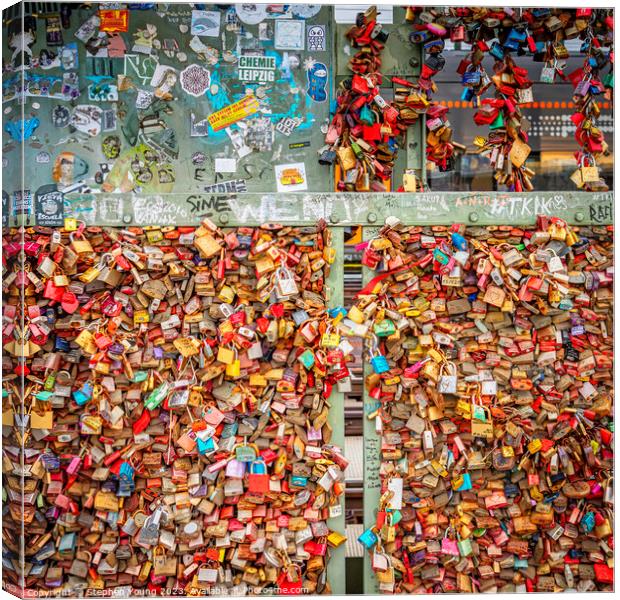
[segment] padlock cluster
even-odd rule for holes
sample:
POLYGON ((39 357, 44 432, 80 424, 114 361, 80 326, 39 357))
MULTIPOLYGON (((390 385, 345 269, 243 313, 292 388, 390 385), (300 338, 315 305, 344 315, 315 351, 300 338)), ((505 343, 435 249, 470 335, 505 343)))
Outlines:
POLYGON ((349 61, 349 67, 354 76, 341 82, 337 95, 337 109, 325 137, 326 146, 320 151, 319 164, 336 165, 337 191, 388 192, 393 168, 397 153, 408 124, 397 107, 384 99, 379 90, 384 80, 381 71, 381 52, 388 37, 377 20, 377 7, 371 7, 363 13, 358 13, 355 25, 345 34, 356 52, 349 61))
POLYGON ((596 126, 597 119, 600 115, 600 108, 596 98, 602 95, 608 98, 612 98, 614 76, 613 67, 605 76, 601 76, 601 72, 610 62, 609 57, 602 49, 597 37, 590 32, 583 44, 582 49, 587 55, 582 68, 576 70, 568 76, 574 87, 574 93, 573 100, 576 110, 570 117, 576 128, 575 137, 580 148, 575 154, 578 169, 571 175, 571 179, 579 189, 590 191, 606 191, 610 188, 601 177, 596 162, 600 157, 609 153, 608 145, 605 140, 602 130, 596 126))
MULTIPOLYGON (((445 59, 442 54, 445 46, 444 38, 448 33, 447 29, 435 21, 435 17, 429 12, 409 8, 406 13, 407 21, 417 21, 409 37, 410 42, 415 45, 422 45, 425 57, 417 84, 408 84, 419 89, 418 94, 423 96, 421 108, 415 106, 415 95, 409 95, 404 99, 412 107, 426 114, 426 159, 437 166, 440 171, 445 172, 453 169, 453 156, 456 148, 463 153, 467 147, 452 141, 452 129, 447 117, 449 111, 448 106, 432 101, 432 94, 438 90, 432 78, 445 68, 445 59)), ((453 31, 450 37, 457 37, 457 32, 453 31)), ((404 191, 416 191, 405 187, 404 191)), ((393 79, 394 84, 402 82, 393 79)))
POLYGON ((407 227, 390 217, 374 238, 364 243, 362 264, 378 273, 359 294, 343 323, 367 340, 366 351, 370 367, 364 383, 368 394, 376 403, 367 414, 379 435, 381 492, 375 524, 358 538, 367 549, 381 593, 609 591, 613 584, 613 328, 613 233, 611 227, 570 227, 558 218, 539 217, 536 227, 407 227))
MULTIPOLYGON (((601 111, 593 97, 613 88, 613 15, 608 9, 565 9, 535 8, 522 10, 506 8, 419 8, 409 7, 405 18, 414 25, 409 39, 414 44, 422 44, 426 56, 416 87, 427 93, 424 99, 427 103, 434 88, 431 78, 444 67, 445 61, 441 53, 444 47, 444 39, 471 44, 471 52, 459 65, 457 71, 464 87, 461 99, 479 108, 474 117, 476 125, 489 125, 489 135, 477 137, 474 142, 481 154, 488 156, 498 183, 516 191, 532 190, 534 172, 524 164, 531 150, 528 144, 529 123, 521 108, 533 102, 532 83, 527 69, 516 64, 513 56, 530 55, 535 62, 545 62, 539 81, 552 84, 557 75, 572 82, 575 89, 574 102, 577 108, 573 121, 577 128, 576 138, 583 150, 577 154, 578 170, 572 178, 578 187, 594 191, 604 191, 608 188, 598 175, 595 158, 608 151, 602 133, 593 121, 601 111), (583 39, 582 51, 588 54, 585 67, 567 75, 563 73, 569 54, 563 41, 575 38, 583 39), (492 75, 488 74, 482 62, 487 55, 494 59, 492 75), (610 71, 599 79, 599 72, 607 67, 610 71), (484 97, 491 88, 493 96, 484 97)), ((433 103, 427 109, 427 158, 442 170, 449 169, 455 145, 451 140, 451 131, 446 118, 447 108, 433 103)), ((412 110, 423 109, 423 101, 411 104, 412 110)), ((404 97, 418 100, 418 93, 404 97)))
POLYGON ((327 575, 330 550, 346 540, 327 520, 341 515, 346 462, 341 448, 330 443, 329 398, 332 388, 345 389, 350 380, 346 362, 353 348, 338 332, 345 309, 328 309, 326 279, 335 256, 326 224, 295 228, 278 225, 221 230, 206 218, 199 227, 100 228, 67 219, 64 229, 36 228, 7 230, 4 238, 3 395, 4 454, 3 467, 9 493, 4 521, 6 581, 45 593, 121 588, 130 593, 201 595, 330 592, 327 575), (25 580, 19 579, 19 539, 25 524, 25 580))

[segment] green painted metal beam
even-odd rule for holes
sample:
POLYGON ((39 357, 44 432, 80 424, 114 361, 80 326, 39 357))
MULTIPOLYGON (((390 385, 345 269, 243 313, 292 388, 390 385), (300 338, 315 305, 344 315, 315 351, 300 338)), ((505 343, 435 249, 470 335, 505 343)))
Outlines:
MULTIPOLYGON (((206 216, 220 226, 259 226, 268 222, 289 225, 303 225, 325 219, 332 226, 369 225, 381 225, 388 216, 398 217, 404 224, 419 225, 447 225, 457 222, 480 226, 502 224, 533 225, 538 214, 556 216, 576 225, 601 225, 613 223, 613 193, 563 192, 537 192, 521 193, 487 192, 383 193, 337 193, 313 194, 304 192, 283 194, 174 194, 137 197, 130 194, 113 194, 67 195, 64 200, 65 217, 73 217, 84 221, 89 225, 105 226, 196 225, 206 216)), ((28 224, 36 224, 32 216, 28 224)), ((16 221, 10 220, 8 225, 14 225, 16 221)))
MULTIPOLYGON (((369 419, 368 415, 375 411, 381 403, 370 397, 366 389, 365 382, 366 377, 371 373, 372 369, 368 360, 363 359, 364 372, 363 395, 363 416, 364 458, 363 465, 364 487, 363 501, 364 515, 364 528, 368 529, 376 525, 376 513, 381 493, 380 468, 380 437, 376 432, 374 419, 369 419)), ((379 594, 378 583, 371 567, 371 555, 364 549, 364 595, 373 594, 379 594)), ((369 240, 376 236, 378 231, 378 227, 363 227, 363 241, 369 240)), ((375 273, 366 267, 362 267, 362 282, 364 287, 372 278, 375 273)))
MULTIPOLYGON (((332 308, 344 305, 344 230, 340 228, 331 228, 332 244, 336 251, 336 258, 331 268, 327 283, 329 291, 328 306, 332 308)), ((328 576, 332 593, 342 595, 346 594, 346 579, 344 575, 346 571, 346 542, 337 547, 330 549, 330 558, 328 566, 328 576)), ((344 393, 334 388, 328 400, 331 406, 328 419, 333 431, 331 443, 340 447, 344 450, 345 440, 344 424, 345 420, 344 409, 344 393)), ((344 495, 340 499, 342 514, 337 517, 329 518, 328 523, 329 528, 346 535, 345 510, 345 500, 344 495)))

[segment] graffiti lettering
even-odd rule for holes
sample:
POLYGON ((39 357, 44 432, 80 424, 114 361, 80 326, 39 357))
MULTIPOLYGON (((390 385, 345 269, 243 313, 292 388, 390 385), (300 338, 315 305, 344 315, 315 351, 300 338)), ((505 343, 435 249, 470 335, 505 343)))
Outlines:
POLYGON ((611 222, 613 219, 613 211, 611 203, 605 204, 590 205, 589 210, 590 218, 593 222, 598 223, 611 222))
POLYGON ((190 206, 190 214, 199 214, 202 216, 212 216, 214 212, 219 213, 230 211, 229 200, 228 196, 206 196, 192 195, 187 198, 186 201, 190 206))

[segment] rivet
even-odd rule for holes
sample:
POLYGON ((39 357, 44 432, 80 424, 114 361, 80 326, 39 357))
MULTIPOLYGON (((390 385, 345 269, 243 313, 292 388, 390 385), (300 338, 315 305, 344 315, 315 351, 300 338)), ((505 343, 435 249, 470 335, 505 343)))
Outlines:
POLYGON ((333 223, 334 224, 339 222, 339 220, 336 214, 335 213, 331 213, 329 218, 331 223, 333 223))
POLYGON ((229 215, 226 213, 222 213, 219 217, 219 221, 221 224, 225 224, 229 222, 229 215))
POLYGON ((377 221, 377 217, 376 213, 372 212, 369 212, 367 216, 367 221, 370 223, 374 223, 377 221))
POLYGON ((575 214, 575 219, 577 222, 581 222, 583 221, 585 217, 583 213, 582 212, 578 212, 576 213, 575 214))
POLYGON ((473 212, 469 214, 469 218, 470 222, 476 222, 479 220, 479 216, 477 212, 473 212))

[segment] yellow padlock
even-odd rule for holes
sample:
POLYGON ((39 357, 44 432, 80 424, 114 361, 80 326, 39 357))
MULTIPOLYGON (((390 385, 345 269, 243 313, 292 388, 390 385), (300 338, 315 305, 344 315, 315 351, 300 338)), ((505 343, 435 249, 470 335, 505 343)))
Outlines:
POLYGON ((217 361, 221 362, 227 365, 231 365, 235 358, 235 353, 232 349, 222 346, 218 347, 217 361))
POLYGON ((69 232, 73 232, 77 230, 77 220, 73 218, 65 218, 64 221, 64 227, 65 231, 69 232))
POLYGON ((361 324, 365 321, 365 317, 361 310, 357 306, 353 305, 348 312, 347 317, 352 321, 357 324, 361 324))

